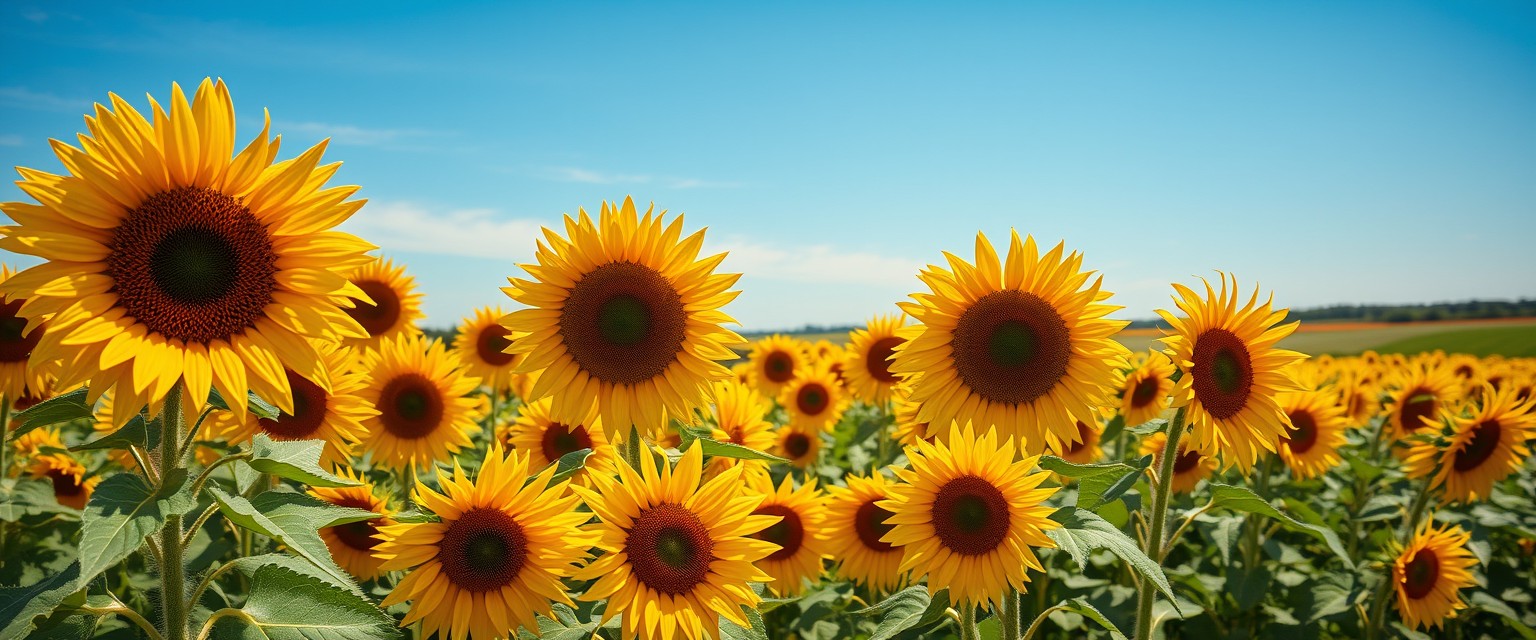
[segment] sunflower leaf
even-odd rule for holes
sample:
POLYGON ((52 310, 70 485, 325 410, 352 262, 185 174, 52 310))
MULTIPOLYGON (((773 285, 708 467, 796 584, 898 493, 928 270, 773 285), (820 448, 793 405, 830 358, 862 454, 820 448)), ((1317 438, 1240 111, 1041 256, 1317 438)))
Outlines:
POLYGON ((733 443, 717 441, 711 438, 700 438, 696 440, 703 449, 703 453, 708 456, 754 461, 766 461, 772 463, 779 463, 788 464, 790 460, 764 452, 733 443))
POLYGON ((83 418, 93 417, 93 408, 86 403, 87 389, 82 388, 45 400, 25 410, 15 414, 11 418, 12 422, 21 424, 10 433, 10 439, 14 440, 24 434, 36 429, 83 418))
POLYGON ((721 640, 768 640, 765 623, 760 613, 754 608, 744 605, 740 605, 741 610, 749 623, 751 627, 743 627, 721 616, 719 627, 721 640))
POLYGON ((1105 548, 1128 564, 1130 568, 1152 584, 1178 608, 1170 585, 1160 566, 1145 555, 1134 540, 1093 512, 1081 508, 1063 507, 1051 515, 1051 519, 1063 525, 1059 528, 1046 531, 1047 535, 1078 564, 1080 570, 1086 569, 1089 554, 1096 549, 1105 548))
POLYGON ((1109 420, 1100 436, 1100 442, 1107 442, 1112 441, 1120 435, 1126 427, 1123 415, 1117 414, 1109 420))
POLYGON ((142 413, 133 417, 121 428, 109 434, 90 442, 70 447, 69 451, 79 451, 109 449, 127 449, 131 446, 137 446, 146 451, 150 451, 158 447, 161 430, 157 428, 151 429, 142 413))
POLYGON ((1224 508, 1231 510, 1261 515, 1277 520, 1282 526, 1295 531, 1306 533, 1321 541, 1332 552, 1350 568, 1354 568, 1354 563, 1344 549, 1336 533, 1330 529, 1318 525, 1305 523, 1289 516, 1247 488, 1217 483, 1210 485, 1211 493, 1209 509, 1224 508))
POLYGON ((0 587, 0 640, 18 640, 31 637, 37 618, 51 613, 63 603, 65 599, 79 591, 85 586, 80 577, 80 564, 74 561, 64 570, 47 577, 32 585, 20 587, 0 587))
POLYGON ((4 480, 5 485, 0 485, 0 522, 17 522, 23 517, 48 513, 57 514, 72 514, 74 510, 58 503, 50 481, 27 478, 19 478, 14 480, 8 479, 4 480))
POLYGON ((944 609, 948 607, 948 599, 947 590, 941 590, 937 596, 929 596, 928 587, 919 585, 906 588, 869 607, 856 611, 855 615, 879 615, 880 619, 870 640, 888 640, 896 637, 909 629, 920 628, 938 622, 942 617, 944 609))
POLYGON ((1146 422, 1126 429, 1131 433, 1140 436, 1145 436, 1163 430, 1168 423, 1167 419, 1157 418, 1146 422))
POLYGON ((272 553, 238 558, 234 561, 234 568, 252 579, 263 566, 282 566, 300 574, 312 577, 324 581, 333 587, 342 589, 362 597, 363 593, 357 583, 351 579, 341 580, 298 556, 281 553, 272 553))
POLYGON ((1116 462, 1084 464, 1073 463, 1051 454, 1040 458, 1038 465, 1043 469, 1078 480, 1078 496, 1076 506, 1093 512, 1117 498, 1134 485, 1141 473, 1151 462, 1151 456, 1145 456, 1134 463, 1116 462))
POLYGON ((318 532, 322 528, 375 518, 379 515, 359 509, 336 506, 303 494, 287 491, 268 491, 248 500, 241 496, 228 494, 215 487, 210 487, 208 491, 219 505, 220 511, 234 523, 242 527, 277 540, 337 579, 345 582, 351 578, 336 565, 318 532))
MULTIPOLYGON (((250 412, 258 417, 276 420, 281 417, 281 411, 275 406, 261 398, 253 392, 247 392, 247 407, 250 412)), ((211 389, 207 404, 229 412, 231 408, 228 403, 216 389, 211 389)))
POLYGON ((562 455, 559 459, 527 478, 525 485, 531 482, 551 466, 557 470, 550 479, 548 484, 552 486, 573 476, 584 468, 586 460, 594 452, 589 448, 584 448, 562 455))
POLYGON ((239 609, 227 608, 216 612, 208 619, 213 623, 208 637, 217 640, 246 640, 252 638, 271 640, 365 640, 402 637, 393 618, 363 597, 334 587, 329 581, 277 564, 267 564, 256 569, 252 578, 250 596, 239 609))
POLYGON ((94 490, 83 512, 79 548, 82 581, 87 581, 129 557, 143 545, 148 537, 160 532, 169 516, 186 514, 197 506, 186 482, 186 470, 177 469, 167 475, 160 489, 150 486, 137 474, 117 474, 107 478, 94 490))
POLYGON ((326 471, 319 465, 326 443, 322 440, 288 441, 274 441, 264 433, 258 433, 252 438, 251 457, 247 462, 252 468, 260 472, 274 475, 317 487, 342 487, 359 486, 360 483, 336 476, 326 471))
POLYGON ((1479 590, 1471 593, 1468 603, 1477 609, 1501 616, 1525 639, 1536 639, 1536 631, 1525 623, 1518 612, 1503 601, 1484 591, 1479 590))
POLYGON ((1117 640, 1125 640, 1126 637, 1121 630, 1098 609, 1080 597, 1060 602, 1057 606, 1066 611, 1078 614, 1093 621, 1109 632, 1112 639, 1117 640))
POLYGON ((530 634, 525 631, 523 637, 532 637, 541 640, 586 640, 593 638, 599 625, 595 622, 581 623, 575 610, 563 603, 555 603, 552 608, 553 618, 546 617, 542 614, 536 614, 537 634, 530 634))

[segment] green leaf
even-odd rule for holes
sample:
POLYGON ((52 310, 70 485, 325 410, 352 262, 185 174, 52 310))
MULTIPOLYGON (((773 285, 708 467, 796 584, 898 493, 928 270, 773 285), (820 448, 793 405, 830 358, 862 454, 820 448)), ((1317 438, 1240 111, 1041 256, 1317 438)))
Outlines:
POLYGON ((1167 578, 1158 564, 1147 557, 1134 540, 1092 512, 1078 508, 1064 507, 1051 515, 1051 519, 1061 523, 1062 527, 1047 531, 1047 535, 1055 541, 1060 549, 1068 553, 1079 566, 1080 571, 1085 569, 1091 551, 1102 548, 1121 558, 1130 568, 1152 584, 1172 602, 1174 596, 1167 578))
POLYGON ((1167 419, 1157 418, 1127 429, 1136 436, 1145 436, 1163 430, 1168 423, 1167 419))
POLYGON ((16 522, 24 517, 49 513, 73 513, 74 509, 58 504, 51 481, 26 478, 17 478, 11 486, 7 480, 8 491, 0 492, 0 522, 16 522))
POLYGON ((1109 632, 1112 639, 1117 640, 1126 640, 1126 637, 1115 624, 1111 621, 1099 610, 1080 597, 1061 602, 1058 606, 1067 611, 1081 615, 1093 621, 1109 632))
POLYGON ((729 458, 742 460, 763 461, 787 464, 788 460, 777 456, 733 443, 717 441, 712 436, 712 430, 699 427, 684 426, 680 429, 681 441, 678 450, 685 451, 696 442, 703 447, 703 454, 708 456, 729 458))
POLYGON ((909 629, 920 628, 938 621, 948 604, 947 589, 940 591, 936 597, 930 596, 927 586, 918 585, 906 588, 869 607, 855 612, 859 615, 879 615, 880 619, 870 640, 891 640, 909 629))
POLYGON ((1228 568, 1226 573, 1225 590, 1233 597, 1239 611, 1247 611, 1263 601, 1272 580, 1272 573, 1262 565, 1252 569, 1244 568, 1228 568))
POLYGON ((556 471, 548 482, 552 486, 573 476, 585 467, 585 462, 592 453, 592 449, 584 448, 563 455, 556 461, 528 478, 524 484, 531 482, 551 466, 555 467, 556 471))
POLYGON ((1151 462, 1151 456, 1145 456, 1134 465, 1120 462, 1077 464, 1052 455, 1042 456, 1038 464, 1041 468, 1068 477, 1078 479, 1077 507, 1095 511, 1106 503, 1113 500, 1134 484, 1139 475, 1151 462), (1118 490, 1113 496, 1107 495, 1112 489, 1118 490))
POLYGON ((1112 442, 1123 432, 1126 426, 1123 415, 1117 413, 1114 417, 1109 420, 1100 436, 1100 442, 1112 442))
POLYGON ((1350 568, 1354 567, 1353 560, 1349 557, 1335 532, 1325 527, 1301 522, 1284 513, 1247 488, 1213 482, 1210 486, 1211 492, 1211 509, 1222 508, 1261 515, 1275 519, 1287 528, 1309 534, 1321 541, 1350 568))
POLYGON ((1536 638, 1536 630, 1525 624, 1519 613, 1503 601, 1483 591, 1479 590, 1473 592, 1468 599, 1468 603, 1475 608, 1498 615, 1506 619, 1510 624, 1523 638, 1530 639, 1536 638))
POLYGON ((1350 611, 1356 602, 1364 599, 1367 595, 1364 589, 1357 586, 1355 574, 1342 572, 1319 576, 1316 580, 1305 583, 1300 591, 1300 606, 1295 613, 1299 614, 1302 624, 1312 624, 1334 615, 1350 611))
POLYGON ((1357 514, 1350 518, 1357 522, 1369 522, 1393 519, 1401 515, 1404 511, 1405 500, 1401 496, 1387 495, 1378 495, 1371 498, 1363 505, 1357 514))
POLYGON ((344 487, 359 486, 360 483, 336 476, 320 467, 320 460, 326 443, 322 440, 288 441, 274 441, 264 433, 258 433, 252 439, 251 458, 246 462, 257 471, 296 481, 316 487, 344 487))
POLYGON ((143 545, 148 537, 159 532, 170 515, 184 515, 196 507, 196 501, 188 491, 185 469, 178 469, 167 474, 161 489, 157 491, 136 474, 117 474, 109 477, 96 487, 83 512, 79 548, 82 580, 87 581, 129 557, 143 545))
POLYGON ((80 564, 76 562, 70 564, 65 570, 43 579, 36 584, 24 587, 0 587, 0 640, 19 640, 30 637, 37 617, 49 614, 68 597, 83 588, 80 578, 80 564))
POLYGON ((13 440, 26 433, 39 428, 83 418, 93 417, 93 407, 86 403, 87 389, 82 388, 48 399, 12 416, 12 421, 21 425, 11 432, 10 439, 13 440))
POLYGON ((135 445, 146 451, 152 451, 158 447, 160 435, 160 428, 150 428, 143 415, 139 414, 134 416, 121 428, 109 434, 90 442, 70 447, 70 451, 79 451, 109 449, 128 449, 130 445, 135 445))
MULTIPOLYGON (((278 408, 259 397, 253 392, 247 392, 247 407, 250 412, 258 417, 276 420, 281 417, 281 412, 278 408)), ((227 411, 233 410, 217 389, 211 389, 208 403, 215 408, 227 411)))
POLYGON ((756 609, 743 605, 739 605, 749 623, 750 627, 742 627, 728 619, 721 617, 719 627, 721 640, 768 640, 766 626, 760 613, 756 609))
POLYGON ((340 580, 302 557, 281 553, 272 553, 234 559, 234 568, 252 579, 263 566, 281 566, 300 574, 312 577, 325 582, 335 587, 351 592, 360 597, 364 595, 357 583, 348 576, 346 580, 340 580))
POLYGON ((219 504, 220 511, 234 523, 278 541, 325 571, 341 582, 351 581, 351 577, 336 565, 318 532, 322 528, 375 518, 377 514, 358 509, 336 506, 303 494, 286 491, 268 491, 249 501, 239 495, 230 495, 217 488, 210 488, 209 492, 219 504))
POLYGON ((288 567, 270 564, 257 569, 252 578, 250 595, 242 607, 223 609, 213 614, 214 623, 209 637, 216 640, 367 640, 402 637, 393 618, 363 597, 334 587, 317 577, 300 573, 288 567))
POLYGON ((1245 518, 1241 516, 1231 516, 1220 520, 1213 531, 1213 539, 1224 562, 1228 566, 1232 566, 1232 551, 1237 548, 1242 526, 1245 518))

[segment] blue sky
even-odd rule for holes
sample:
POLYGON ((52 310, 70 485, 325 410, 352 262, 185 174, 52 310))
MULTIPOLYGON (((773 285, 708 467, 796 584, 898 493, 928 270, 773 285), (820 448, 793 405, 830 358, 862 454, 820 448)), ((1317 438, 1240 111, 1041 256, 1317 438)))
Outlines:
MULTIPOLYGON (((3 2, 0 13, 0 165, 60 170, 45 141, 73 138, 90 103, 114 91, 136 103, 214 75, 230 83, 244 139, 257 132, 263 106, 270 109, 287 158, 327 135, 334 140, 327 158, 345 162, 337 180, 361 185, 370 202, 346 227, 407 262, 425 293, 429 324, 445 326, 482 304, 512 305, 497 289, 532 254, 535 231, 570 212, 631 194, 708 227, 708 248, 732 251, 725 267, 743 272, 743 295, 728 308, 748 330, 862 321, 919 288, 915 272, 947 251, 968 256, 977 230, 1002 239, 1010 227, 1083 251, 1129 319, 1169 304, 1169 284, 1224 269, 1273 291, 1286 306, 1536 296, 1536 5, 1528 2, 1044 3, 771 3, 479 5, 296 3, 90 4, 3 2)), ((7 181, 0 199, 24 197, 7 181)))

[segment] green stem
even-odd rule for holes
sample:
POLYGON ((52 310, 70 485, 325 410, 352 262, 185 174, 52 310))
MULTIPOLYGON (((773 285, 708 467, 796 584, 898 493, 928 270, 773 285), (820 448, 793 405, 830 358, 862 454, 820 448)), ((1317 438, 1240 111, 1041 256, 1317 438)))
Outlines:
MULTIPOLYGON (((1175 464, 1178 457, 1178 446, 1185 429, 1185 409, 1181 407, 1170 426, 1165 447, 1160 460, 1151 513, 1152 519, 1148 537, 1145 542, 1145 551, 1149 557, 1161 557, 1161 552, 1175 464)), ((1135 630, 1136 637, 1143 640, 1149 640, 1151 636, 1152 609, 1155 596, 1155 589, 1150 580, 1143 580, 1138 595, 1137 620, 1135 630)))
POLYGON ((1043 623, 1047 620, 1050 613, 1067 608, 1061 605, 1056 605, 1043 611, 1034 619, 1024 635, 1022 640, 1032 640, 1041 627, 1043 623))
POLYGON ((1016 589, 1009 587, 1005 592, 1000 615, 1002 624, 1001 640, 1019 640, 1021 620, 1019 599, 1020 595, 1016 589))
POLYGON ((871 466, 870 472, 873 473, 882 467, 888 458, 888 446, 890 440, 888 418, 887 403, 879 404, 877 434, 877 455, 871 466))
POLYGON ((961 610, 961 619, 959 622, 961 640, 980 640, 980 635, 977 623, 976 606, 971 603, 965 603, 961 610))
POLYGON ((489 393, 490 411, 485 427, 486 446, 487 452, 495 442, 495 430, 497 419, 498 405, 501 393, 493 388, 489 393))
MULTIPOLYGON (((1262 523, 1259 516, 1255 514, 1249 514, 1245 521, 1243 557, 1245 564, 1245 570, 1250 571, 1256 568, 1262 543, 1260 532, 1262 528, 1262 523)), ((1255 481, 1255 492, 1261 499, 1268 501, 1268 489, 1276 457, 1273 453, 1266 457, 1255 481)))
MULTIPOLYGON (((184 548, 182 542, 182 515, 173 513, 167 516, 161 532, 161 599, 165 640, 186 640, 189 624, 184 573, 184 548)), ((167 395, 160 419, 163 430, 160 445, 160 475, 163 491, 165 482, 185 481, 184 474, 175 472, 185 468, 184 460, 179 454, 185 427, 185 417, 182 410, 182 386, 179 381, 167 395)))

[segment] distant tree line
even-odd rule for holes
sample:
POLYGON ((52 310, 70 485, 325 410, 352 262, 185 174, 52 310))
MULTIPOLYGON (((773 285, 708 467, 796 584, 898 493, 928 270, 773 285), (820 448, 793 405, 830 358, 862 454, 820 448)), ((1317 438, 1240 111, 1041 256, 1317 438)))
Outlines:
MULTIPOLYGON (((1306 309, 1291 309, 1287 319, 1311 322, 1327 321, 1403 323, 1407 322, 1536 317, 1536 299, 1522 299, 1515 300, 1475 300, 1459 302, 1389 305, 1335 305, 1306 309)), ((1130 327, 1167 327, 1166 323, 1159 319, 1133 321, 1130 327)))

